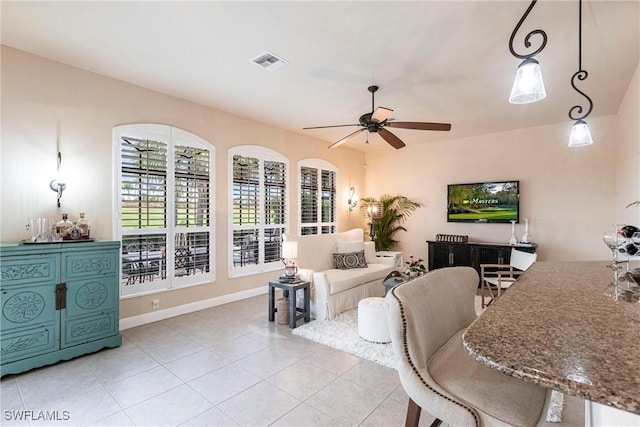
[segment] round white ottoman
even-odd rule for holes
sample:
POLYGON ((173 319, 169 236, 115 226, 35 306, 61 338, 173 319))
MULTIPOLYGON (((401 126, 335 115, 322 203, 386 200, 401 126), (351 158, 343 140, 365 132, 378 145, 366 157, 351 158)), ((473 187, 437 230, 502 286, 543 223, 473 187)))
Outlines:
POLYGON ((358 304, 358 333, 360 337, 368 341, 379 343, 387 343, 391 341, 385 308, 385 302, 384 298, 378 297, 372 297, 361 300, 358 304))

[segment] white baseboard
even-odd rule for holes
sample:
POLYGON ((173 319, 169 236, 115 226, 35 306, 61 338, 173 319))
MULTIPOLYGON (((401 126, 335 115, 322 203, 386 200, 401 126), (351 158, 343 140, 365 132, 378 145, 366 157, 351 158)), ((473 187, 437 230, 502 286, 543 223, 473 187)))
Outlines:
POLYGON ((268 287, 265 286, 209 299, 151 312, 136 316, 120 319, 119 325, 119 329, 123 330, 162 320, 181 315, 245 299, 268 293, 268 287))

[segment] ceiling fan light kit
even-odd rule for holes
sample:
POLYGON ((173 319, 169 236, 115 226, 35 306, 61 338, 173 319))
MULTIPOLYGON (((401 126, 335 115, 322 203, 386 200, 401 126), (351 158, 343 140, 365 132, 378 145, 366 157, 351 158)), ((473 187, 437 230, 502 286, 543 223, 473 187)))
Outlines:
POLYGON ((358 135, 365 130, 371 133, 377 133, 389 144, 397 149, 403 148, 406 144, 399 138, 385 127, 390 127, 419 130, 442 131, 449 131, 452 124, 444 123, 412 122, 402 122, 390 121, 394 110, 384 107, 375 108, 375 92, 380 88, 374 85, 368 87, 368 91, 372 94, 372 111, 361 115, 357 124, 350 124, 308 127, 303 128, 304 130, 326 128, 341 127, 360 126, 361 128, 334 143, 329 146, 329 148, 335 148, 345 143, 358 135))

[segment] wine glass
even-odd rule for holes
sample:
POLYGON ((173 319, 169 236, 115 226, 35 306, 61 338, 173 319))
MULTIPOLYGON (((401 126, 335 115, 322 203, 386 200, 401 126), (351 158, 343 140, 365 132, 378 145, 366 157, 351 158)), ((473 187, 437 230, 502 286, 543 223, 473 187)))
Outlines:
POLYGON ((607 266, 613 269, 618 269, 617 254, 617 248, 624 244, 626 240, 626 237, 619 233, 617 228, 614 230, 605 231, 603 234, 603 240, 606 245, 611 249, 612 253, 612 263, 607 266))
POLYGON ((611 230, 603 232, 603 242, 612 250, 612 263, 606 266, 613 270, 613 280, 607 287, 605 291, 605 295, 617 301, 620 294, 618 271, 619 267, 617 257, 617 249, 626 242, 626 237, 619 233, 619 228, 616 226, 615 230, 611 230))

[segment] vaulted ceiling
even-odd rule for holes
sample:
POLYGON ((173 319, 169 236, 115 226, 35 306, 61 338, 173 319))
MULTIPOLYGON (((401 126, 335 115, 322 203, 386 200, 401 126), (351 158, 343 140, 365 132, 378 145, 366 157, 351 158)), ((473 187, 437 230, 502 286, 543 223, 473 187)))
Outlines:
MULTIPOLYGON (((392 130, 409 145, 566 121, 569 108, 585 99, 571 88, 570 78, 578 68, 578 1, 539 1, 516 35, 515 50, 525 54, 524 38, 530 30, 543 29, 548 35, 548 45, 539 55, 548 96, 541 102, 525 105, 511 105, 507 100, 519 60, 511 55, 507 46, 512 31, 530 3, 526 1, 400 1, 196 2, 32 2, 7 0, 1 2, 2 44, 114 78, 325 140, 328 145, 358 128, 340 128, 302 131, 302 127, 357 123, 359 116, 372 110, 368 85, 380 85, 375 104, 394 109, 393 117, 400 121, 444 122, 453 124, 450 133, 398 129, 392 130), (250 61, 267 50, 289 62, 278 70, 268 71, 250 61)), ((595 101, 592 116, 615 115, 640 58, 640 3, 636 1, 585 1, 583 8, 583 42, 582 65, 590 75, 579 87, 595 101)), ((346 145, 360 150, 391 149, 376 135, 371 135, 367 146, 366 131, 346 145)), ((533 50, 540 40, 532 37, 533 50)))

